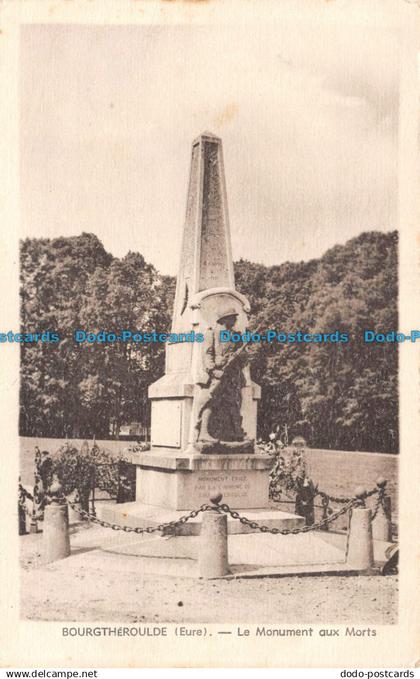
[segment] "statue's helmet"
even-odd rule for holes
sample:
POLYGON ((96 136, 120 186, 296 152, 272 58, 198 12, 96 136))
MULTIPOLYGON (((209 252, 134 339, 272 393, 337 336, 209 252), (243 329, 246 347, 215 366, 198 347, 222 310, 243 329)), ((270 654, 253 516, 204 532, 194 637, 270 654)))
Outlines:
POLYGON ((238 314, 238 313, 232 306, 222 313, 222 315, 218 316, 217 321, 219 323, 223 322, 226 318, 233 317, 237 318, 238 314))

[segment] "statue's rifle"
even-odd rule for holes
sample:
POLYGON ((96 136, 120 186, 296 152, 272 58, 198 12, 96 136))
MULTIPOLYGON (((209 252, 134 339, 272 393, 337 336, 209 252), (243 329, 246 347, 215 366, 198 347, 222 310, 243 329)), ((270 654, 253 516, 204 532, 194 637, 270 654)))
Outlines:
MULTIPOLYGON (((220 370, 224 373, 230 364, 236 360, 243 353, 251 348, 255 346, 256 343, 254 343, 250 340, 242 343, 239 348, 235 349, 233 354, 229 357, 223 367, 219 368, 214 368, 220 370)), ((261 334, 262 329, 258 329, 258 330, 251 334, 261 334)))
MULTIPOLYGON (((235 349, 234 353, 229 357, 223 367, 218 368, 216 367, 209 371, 209 375, 210 379, 216 379, 218 384, 219 383, 229 365, 234 361, 244 352, 256 344, 249 341, 242 344, 239 348, 235 349), (213 373, 216 369, 222 372, 221 376, 216 378, 213 373)), ((198 432, 200 432, 201 422, 201 417, 203 412, 209 405, 213 401, 214 397, 214 391, 213 388, 210 392, 208 400, 202 405, 199 412, 197 417, 197 421, 195 427, 198 432)), ((261 330, 259 329, 252 334, 260 334, 261 330)))
MULTIPOLYGON (((215 380, 216 382, 211 386, 207 400, 201 404, 200 410, 197 416, 196 424, 194 425, 198 438, 201 430, 202 415, 205 409, 211 407, 210 405, 214 399, 215 392, 228 366, 252 346, 256 344, 250 340, 244 343, 239 348, 235 349, 233 354, 229 357, 223 367, 218 368, 216 367, 209 371, 210 380, 215 380), (216 377, 213 373, 217 370, 222 373, 220 377, 216 377)), ((256 332, 260 333, 260 329, 256 332)))

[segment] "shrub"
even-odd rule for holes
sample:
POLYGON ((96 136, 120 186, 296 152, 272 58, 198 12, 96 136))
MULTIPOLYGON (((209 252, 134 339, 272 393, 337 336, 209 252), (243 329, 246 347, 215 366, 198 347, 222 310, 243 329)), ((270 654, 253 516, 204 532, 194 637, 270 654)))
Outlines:
POLYGON ((95 443, 90 448, 87 442, 84 442, 79 450, 73 443, 67 442, 59 450, 54 459, 54 471, 57 475, 62 486, 64 494, 68 495, 75 491, 78 493, 82 510, 89 511, 89 496, 92 488, 95 487, 107 492, 112 496, 116 496, 118 489, 118 462, 125 459, 122 455, 116 458, 108 452, 99 448, 95 443))

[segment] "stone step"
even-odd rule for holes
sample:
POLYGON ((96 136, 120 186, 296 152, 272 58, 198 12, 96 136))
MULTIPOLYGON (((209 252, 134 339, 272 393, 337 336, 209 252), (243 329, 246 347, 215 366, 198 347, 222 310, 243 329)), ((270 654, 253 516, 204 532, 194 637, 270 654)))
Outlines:
MULTIPOLYGON (((199 577, 198 564, 198 554, 200 547, 200 540, 195 536, 158 537, 137 535, 133 533, 117 532, 108 529, 92 527, 71 538, 72 554, 70 558, 56 562, 50 567, 85 572, 89 569, 100 570, 114 567, 119 569, 121 574, 134 572, 140 575, 154 575, 195 578, 199 577)), ((258 533, 260 534, 234 534, 229 537, 228 546, 228 558, 230 566, 230 573, 226 578, 248 578, 291 575, 342 574, 356 572, 345 561, 345 542, 339 547, 328 544, 316 533, 284 536, 258 533)))
MULTIPOLYGON (((147 527, 176 521, 190 512, 166 509, 137 502, 119 504, 103 502, 97 505, 97 516, 102 519, 116 524, 132 527, 147 527)), ((270 528, 289 529, 300 527, 305 523, 303 518, 294 514, 270 508, 262 508, 260 509, 252 509, 238 510, 240 514, 251 520, 267 526, 270 528)), ((176 535, 200 535, 201 515, 197 516, 178 526, 176 531, 176 535)), ((228 515, 228 534, 256 533, 253 529, 228 515)))
MULTIPOLYGON (((341 567, 345 565, 345 550, 328 544, 315 533, 309 533, 294 535, 276 535, 255 533, 251 534, 232 534, 228 540, 228 547, 229 563, 238 570, 249 571, 262 567, 281 566, 316 566, 320 569, 327 565, 341 563, 341 567)), ((146 539, 131 533, 131 538, 125 538, 115 537, 114 544, 108 541, 107 551, 129 556, 138 556, 155 559, 154 558, 198 561, 200 546, 200 540, 195 536, 176 536, 146 539)))

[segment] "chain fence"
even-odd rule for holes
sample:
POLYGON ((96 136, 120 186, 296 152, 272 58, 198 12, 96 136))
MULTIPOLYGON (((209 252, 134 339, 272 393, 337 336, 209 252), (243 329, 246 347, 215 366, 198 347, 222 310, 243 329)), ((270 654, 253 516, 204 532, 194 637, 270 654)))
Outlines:
POLYGON ((244 516, 241 516, 238 511, 233 510, 226 504, 218 505, 221 511, 230 515, 233 519, 237 519, 243 524, 253 529, 263 533, 286 535, 293 535, 310 532, 310 531, 319 530, 335 521, 340 517, 356 506, 360 506, 363 502, 358 498, 353 498, 348 502, 338 511, 310 525, 288 529, 280 529, 275 527, 271 528, 263 524, 251 520, 244 516))
MULTIPOLYGON (((310 525, 316 523, 321 526, 320 530, 328 530, 330 522, 325 520, 330 516, 341 516, 331 505, 345 505, 351 502, 353 498, 349 497, 337 497, 319 489, 309 480, 306 486, 296 483, 290 484, 286 487, 277 485, 274 489, 277 480, 272 479, 273 485, 270 490, 270 496, 271 500, 280 505, 286 505, 290 504, 294 505, 295 513, 304 517, 310 525), (321 510, 321 520, 315 523, 315 510, 321 510), (291 490, 295 493, 294 497, 289 494, 291 490), (319 498, 320 502, 315 501, 319 498)), ((381 505, 386 512, 386 508, 384 503, 387 496, 386 486, 387 482, 381 479, 375 488, 363 494, 365 499, 378 495, 375 505, 371 507, 372 511, 372 522, 376 517, 381 505)))
POLYGON ((225 514, 254 530, 263 533, 269 533, 275 535, 295 535, 323 529, 327 525, 331 524, 355 507, 364 505, 363 498, 356 497, 348 500, 341 509, 313 524, 299 527, 282 529, 261 524, 242 515, 238 512, 232 509, 228 504, 224 503, 215 502, 211 505, 205 504, 174 521, 160 524, 155 526, 141 527, 135 527, 119 524, 101 519, 94 515, 80 508, 76 502, 67 501, 70 507, 84 519, 105 528, 109 528, 116 531, 132 532, 139 534, 151 534, 160 531, 163 535, 174 534, 177 528, 202 513, 209 511, 214 511, 225 514))
MULTIPOLYGON (((287 511, 287 505, 294 505, 294 512, 304 517, 308 526, 316 523, 316 517, 322 520, 321 530, 329 530, 329 522, 323 520, 337 512, 337 507, 349 503, 352 497, 339 497, 326 492, 318 487, 307 475, 306 466, 303 450, 292 450, 292 455, 288 457, 285 453, 284 446, 280 451, 274 445, 272 450, 266 450, 274 459, 274 463, 270 472, 269 494, 272 501, 281 506, 287 511)), ((377 482, 377 487, 366 493, 365 499, 378 495, 375 503, 369 507, 372 511, 372 521, 376 518, 381 507, 384 513, 391 524, 393 536, 398 537, 398 523, 392 523, 390 497, 387 492, 387 481, 381 477, 377 482)), ((341 525, 335 525, 336 530, 346 530, 347 526, 341 521, 341 525)))
MULTIPOLYGON (((376 488, 366 491, 362 489, 352 497, 339 497, 331 495, 320 489, 304 476, 300 484, 290 473, 282 476, 277 471, 275 464, 270 474, 270 499, 279 504, 295 504, 295 514, 304 517, 306 525, 294 528, 280 528, 267 526, 240 514, 225 503, 221 503, 221 496, 210 498, 211 504, 205 504, 174 521, 145 527, 122 525, 99 518, 96 513, 95 500, 95 486, 97 482, 97 474, 93 474, 93 493, 91 498, 85 498, 85 503, 77 490, 73 501, 65 497, 59 484, 60 491, 56 489, 55 498, 50 495, 51 486, 41 494, 38 487, 40 478, 37 466, 33 496, 19 483, 19 510, 21 535, 25 532, 23 517, 28 515, 33 523, 44 520, 44 507, 51 502, 64 501, 84 520, 112 530, 142 534, 162 533, 164 535, 176 534, 178 528, 201 513, 209 511, 223 512, 252 530, 270 534, 293 535, 319 530, 326 530, 341 517, 349 513, 349 520, 353 507, 364 506, 367 499, 377 495, 376 502, 372 508, 371 521, 375 519, 381 507, 386 516, 390 506, 386 504, 389 499, 386 488, 387 482, 383 479, 378 479, 376 488), (315 508, 323 510, 320 520, 315 521, 315 508), (27 507, 27 500, 32 500, 32 510, 27 507), (332 509, 331 504, 340 505, 337 509, 332 509), (320 498, 321 504, 315 502, 315 498, 320 498), (290 496, 290 492, 295 493, 295 497, 290 496)), ((119 460, 111 463, 99 463, 98 467, 118 470, 118 490, 116 499, 117 503, 132 500, 133 486, 131 471, 126 461, 119 460)), ((97 486, 111 495, 108 485, 102 483, 97 486)), ((392 524, 394 534, 397 526, 392 524)))
MULTIPOLYGON (((385 511, 384 501, 386 494, 386 482, 369 491, 361 492, 353 498, 342 498, 331 496, 321 490, 317 494, 323 499, 324 513, 321 519, 300 527, 282 529, 261 524, 242 515, 225 503, 221 503, 221 499, 211 500, 212 504, 205 504, 173 521, 145 527, 122 525, 99 518, 96 514, 85 510, 80 505, 80 499, 77 494, 73 501, 61 494, 61 501, 64 502, 84 520, 91 522, 104 528, 109 528, 116 531, 131 532, 138 534, 146 534, 161 533, 165 535, 176 533, 176 529, 200 514, 209 511, 213 511, 226 514, 253 530, 274 535, 295 535, 317 530, 325 530, 333 523, 357 506, 365 506, 365 500, 371 496, 378 495, 375 505, 372 510, 371 521, 375 519, 381 505, 385 511), (341 505, 340 509, 333 512, 329 506, 329 500, 341 505)), ((30 510, 26 503, 27 497, 22 496, 18 507, 33 521, 42 521, 44 517, 44 506, 34 506, 30 510)), ((43 505, 48 503, 52 499, 45 498, 43 505)))
POLYGON ((196 518, 200 513, 215 509, 215 507, 210 505, 204 504, 199 508, 190 512, 176 520, 154 526, 144 527, 146 528, 121 525, 101 519, 94 514, 92 514, 82 509, 74 502, 67 500, 68 505, 84 519, 105 528, 109 528, 116 531, 133 532, 139 534, 151 534, 156 532, 160 532, 167 535, 175 530, 179 526, 184 524, 191 519, 196 518))

